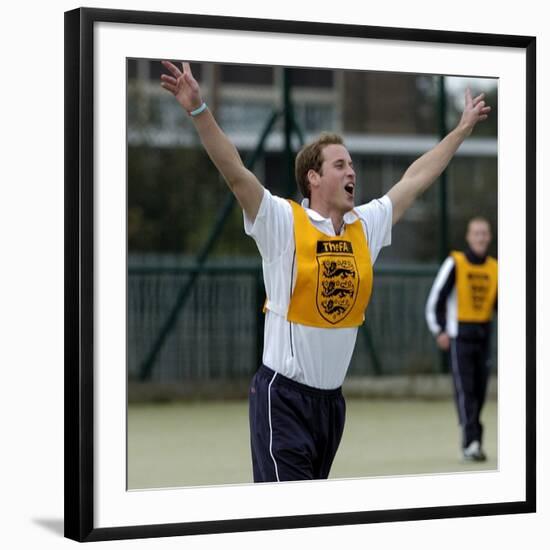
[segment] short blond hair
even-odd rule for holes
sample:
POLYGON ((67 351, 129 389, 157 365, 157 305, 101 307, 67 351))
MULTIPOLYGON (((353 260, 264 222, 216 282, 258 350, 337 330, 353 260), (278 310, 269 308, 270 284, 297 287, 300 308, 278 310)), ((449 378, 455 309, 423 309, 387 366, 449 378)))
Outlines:
POLYGON ((311 169, 322 175, 323 149, 327 146, 333 144, 344 145, 344 140, 339 134, 328 132, 323 132, 315 141, 306 145, 298 152, 295 163, 295 177, 299 188, 302 194, 306 198, 310 199, 310 186, 308 178, 308 173, 311 169))

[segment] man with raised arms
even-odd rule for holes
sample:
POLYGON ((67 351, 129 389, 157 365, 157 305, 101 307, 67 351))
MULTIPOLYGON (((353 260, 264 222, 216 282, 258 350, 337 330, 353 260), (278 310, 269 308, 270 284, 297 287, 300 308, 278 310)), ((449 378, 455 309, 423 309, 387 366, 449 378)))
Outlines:
POLYGON ((343 432, 345 416, 345 404, 341 388, 371 294, 374 262, 381 248, 390 244, 392 227, 416 198, 434 182, 446 167, 461 144, 471 133, 477 123, 487 118, 491 107, 485 105, 482 94, 473 98, 467 89, 464 110, 458 126, 433 148, 414 162, 386 195, 367 204, 354 206, 356 178, 351 157, 340 135, 325 133, 298 152, 295 170, 297 183, 304 198, 301 205, 272 195, 244 165, 236 148, 220 128, 202 98, 200 88, 187 62, 179 66, 163 61, 168 73, 161 76, 161 86, 171 93, 190 116, 205 149, 243 210, 245 232, 254 239, 262 256, 264 281, 267 298, 263 363, 255 374, 250 387, 249 404, 253 475, 255 483, 327 478, 343 432))

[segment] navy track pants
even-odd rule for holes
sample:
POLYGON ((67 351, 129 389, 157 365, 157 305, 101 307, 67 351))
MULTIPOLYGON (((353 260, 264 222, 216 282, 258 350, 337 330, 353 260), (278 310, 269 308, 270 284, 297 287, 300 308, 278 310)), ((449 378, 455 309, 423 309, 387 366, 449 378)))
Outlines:
POLYGON ((467 448, 473 440, 482 443, 483 429, 480 419, 481 412, 485 401, 488 379, 490 370, 489 359, 489 339, 464 339, 459 337, 451 341, 450 357, 455 391, 455 397, 459 420, 462 430, 462 447, 467 448))
POLYGON ((343 433, 345 418, 345 402, 340 388, 332 390, 321 390, 304 385, 287 378, 262 365, 252 379, 249 394, 249 414, 254 482, 271 482, 299 480, 327 479, 343 433))

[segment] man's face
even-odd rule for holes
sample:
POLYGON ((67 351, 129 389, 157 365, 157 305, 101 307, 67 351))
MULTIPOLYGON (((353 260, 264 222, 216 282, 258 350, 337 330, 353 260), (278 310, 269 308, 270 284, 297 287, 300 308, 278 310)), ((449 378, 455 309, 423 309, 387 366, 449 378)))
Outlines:
POLYGON ((491 241, 491 232, 488 222, 480 220, 476 220, 469 223, 466 236, 466 240, 469 246, 474 253, 479 256, 484 256, 487 252, 488 247, 491 241))
POLYGON ((339 144, 331 144, 323 147, 323 161, 320 173, 313 172, 315 175, 313 177, 316 183, 311 185, 311 190, 323 203, 344 213, 350 210, 354 207, 355 182, 355 174, 350 154, 344 146, 339 144))

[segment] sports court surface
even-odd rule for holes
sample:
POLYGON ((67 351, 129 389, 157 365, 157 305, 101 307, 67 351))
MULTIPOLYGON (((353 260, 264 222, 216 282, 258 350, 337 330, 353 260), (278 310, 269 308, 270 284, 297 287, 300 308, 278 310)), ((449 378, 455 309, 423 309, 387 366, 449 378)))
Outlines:
MULTIPOLYGON (((249 444, 247 401, 215 401, 211 402, 177 402, 161 404, 131 404, 128 409, 128 489, 134 489, 250 483, 252 479, 249 444)), ((344 435, 331 472, 331 478, 351 478, 377 476, 438 473, 497 469, 497 400, 487 400, 482 416, 485 432, 484 448, 489 460, 481 463, 465 463, 461 461, 459 451, 459 434, 454 403, 449 400, 420 400, 368 399, 347 398, 347 417, 344 435)))

